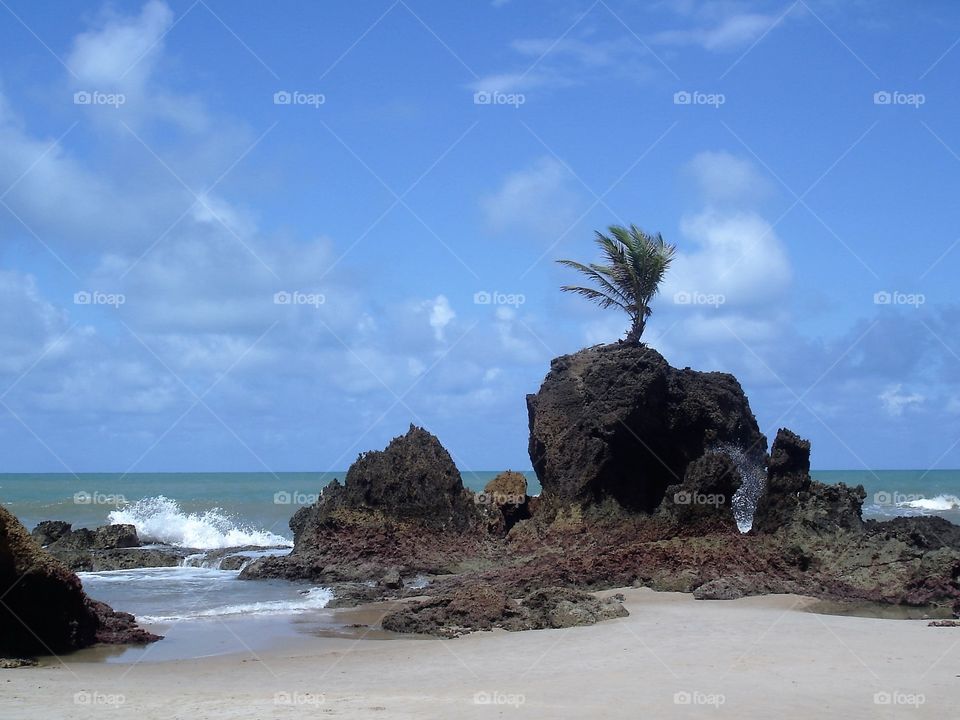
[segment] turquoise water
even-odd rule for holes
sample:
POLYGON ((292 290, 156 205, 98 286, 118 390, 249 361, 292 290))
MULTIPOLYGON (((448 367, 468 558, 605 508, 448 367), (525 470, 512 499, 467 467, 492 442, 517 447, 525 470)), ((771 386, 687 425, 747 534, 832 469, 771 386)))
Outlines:
MULTIPOLYGON (((346 472, 286 472, 282 473, 209 473, 0 474, 0 501, 30 529, 43 520, 64 520, 78 527, 93 527, 113 521, 148 521, 153 528, 164 522, 168 524, 166 542, 174 542, 179 533, 182 537, 181 544, 202 547, 188 542, 190 538, 210 538, 202 527, 205 521, 227 539, 232 528, 249 534, 270 533, 290 539, 288 521, 299 505, 312 503, 321 489, 335 478, 343 479, 346 472), (170 502, 150 502, 161 496, 170 502), (130 513, 129 506, 139 504, 137 511, 130 513)), ((478 491, 498 473, 493 471, 462 472, 465 487, 478 491)), ((540 493, 535 473, 525 472, 532 494, 540 493)), ((273 544, 257 542, 255 538, 250 544, 273 544)))

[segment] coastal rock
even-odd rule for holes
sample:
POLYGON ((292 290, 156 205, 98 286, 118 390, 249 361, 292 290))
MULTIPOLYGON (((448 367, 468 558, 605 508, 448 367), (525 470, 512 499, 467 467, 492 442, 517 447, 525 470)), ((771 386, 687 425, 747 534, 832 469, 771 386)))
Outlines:
POLYGON ((721 453, 710 452, 688 464, 682 483, 670 486, 666 492, 666 496, 661 508, 679 523, 690 525, 712 521, 730 528, 737 527, 733 512, 733 499, 742 482, 737 466, 731 458, 721 453))
POLYGON ((508 470, 499 474, 485 486, 484 490, 475 496, 475 502, 482 507, 486 517, 488 531, 497 536, 504 536, 519 522, 530 518, 531 514, 526 479, 521 473, 508 470))
POLYGON ((454 637, 474 631, 499 628, 511 631, 569 627, 593 624, 600 621, 628 615, 622 604, 622 595, 601 600, 586 592, 559 587, 537 590, 518 602, 510 598, 501 590, 486 585, 475 585, 457 589, 447 594, 400 609, 386 615, 382 622, 383 629, 395 632, 429 634, 444 637, 454 637))
POLYGON ((38 544, 42 546, 46 546, 58 540, 62 537, 70 532, 72 528, 71 524, 63 521, 50 520, 41 522, 32 530, 31 535, 38 544))
POLYGON ((135 548, 141 545, 135 526, 131 524, 113 524, 97 528, 94 534, 92 549, 112 549, 135 548))
POLYGON ((768 446, 739 383, 732 375, 673 369, 657 352, 647 347, 618 344, 593 347, 554 359, 538 394, 527 396, 530 435, 528 452, 543 489, 541 498, 555 508, 574 503, 597 503, 612 497, 623 509, 651 512, 659 506, 668 487, 682 482, 689 464, 711 450, 727 444, 762 463, 768 446))
POLYGON ((385 450, 362 453, 348 471, 343 485, 336 480, 325 488, 316 504, 298 510, 289 523, 294 535, 294 548, 289 556, 258 559, 240 573, 243 579, 277 577, 325 583, 371 581, 376 583, 391 569, 404 568, 404 573, 444 574, 457 571, 466 557, 474 563, 485 553, 483 519, 472 493, 464 489, 459 471, 437 438, 425 430, 411 425, 407 434, 393 439, 385 450))
POLYGON ((87 597, 77 576, 40 548, 14 516, 0 506, 0 594, 3 598, 0 608, 0 655, 18 657, 64 652, 88 646, 97 642, 143 644, 160 638, 139 628, 130 614, 114 612, 109 606, 87 597))
POLYGON ((773 444, 769 461, 766 488, 759 501, 754 516, 753 528, 759 533, 771 533, 797 523, 802 524, 806 531, 819 532, 859 529, 862 525, 862 503, 866 495, 862 485, 851 488, 842 483, 828 485, 813 480, 810 475, 810 443, 787 429, 780 429, 773 444))

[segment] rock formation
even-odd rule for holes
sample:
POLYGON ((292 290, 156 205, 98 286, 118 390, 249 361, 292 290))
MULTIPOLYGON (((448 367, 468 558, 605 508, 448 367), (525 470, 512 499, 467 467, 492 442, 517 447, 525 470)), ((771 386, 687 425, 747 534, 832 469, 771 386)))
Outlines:
POLYGON ((336 480, 325 488, 316 504, 299 509, 289 522, 296 541, 290 556, 258 559, 243 571, 244 578, 265 577, 307 578, 330 583, 378 580, 393 569, 405 576, 454 571, 464 557, 482 554, 485 537, 481 512, 471 493, 464 489, 458 468, 435 436, 413 424, 405 435, 393 439, 385 450, 363 453, 349 469, 343 485, 336 480))
POLYGON ((591 504, 610 498, 629 511, 652 511, 660 505, 669 486, 682 483, 689 464, 722 444, 733 445, 761 462, 768 447, 739 383, 732 375, 673 369, 654 349, 618 344, 590 348, 555 359, 538 393, 527 397, 530 433, 529 454, 543 489, 542 499, 554 509, 574 503, 591 504))
POLYGON ((0 508, 0 655, 15 657, 67 652, 97 643, 148 643, 161 638, 138 627, 132 615, 114 611, 106 604, 90 599, 84 592, 79 578, 42 549, 15 518, 5 508, 0 508))
POLYGON ((509 598, 503 591, 481 585, 467 589, 462 589, 394 611, 383 618, 382 624, 384 629, 396 632, 431 634, 443 637, 455 637, 472 631, 499 628, 511 631, 570 627, 593 624, 600 621, 629 615, 621 603, 623 596, 599 599, 588 593, 561 587, 547 588, 533 592, 518 602, 509 598))

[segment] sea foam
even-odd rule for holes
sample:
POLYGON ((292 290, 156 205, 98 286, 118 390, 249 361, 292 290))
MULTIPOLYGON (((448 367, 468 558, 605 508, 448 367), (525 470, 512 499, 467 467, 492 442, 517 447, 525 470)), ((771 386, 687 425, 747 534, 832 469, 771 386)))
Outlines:
POLYGON ((202 549, 213 549, 244 546, 292 546, 291 540, 272 532, 242 525, 218 508, 196 513, 185 513, 176 501, 161 495, 139 500, 109 513, 109 522, 113 524, 133 524, 142 541, 166 543, 175 546, 202 549))
POLYGON ((137 621, 145 623, 158 623, 232 616, 254 616, 295 614, 324 608, 334 597, 333 591, 324 587, 315 587, 300 594, 296 600, 275 600, 226 605, 178 614, 153 616, 149 615, 137 616, 137 621))
POLYGON ((941 511, 960 510, 960 498, 954 495, 942 494, 934 497, 915 499, 904 502, 898 504, 899 507, 907 507, 920 510, 937 511, 941 511))

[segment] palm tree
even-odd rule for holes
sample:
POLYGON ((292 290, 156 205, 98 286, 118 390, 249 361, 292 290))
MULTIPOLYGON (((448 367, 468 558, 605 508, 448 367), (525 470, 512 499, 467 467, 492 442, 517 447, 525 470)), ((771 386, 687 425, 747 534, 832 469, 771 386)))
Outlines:
POLYGON ((613 225, 609 229, 611 237, 597 231, 596 240, 609 264, 585 264, 571 260, 557 261, 582 273, 590 278, 597 287, 588 287, 565 285, 561 290, 575 293, 594 301, 604 308, 616 306, 625 311, 631 318, 631 326, 625 341, 631 344, 639 344, 647 319, 651 314, 650 302, 658 291, 661 282, 673 259, 676 247, 666 243, 660 234, 648 235, 633 224, 628 228, 613 225))

